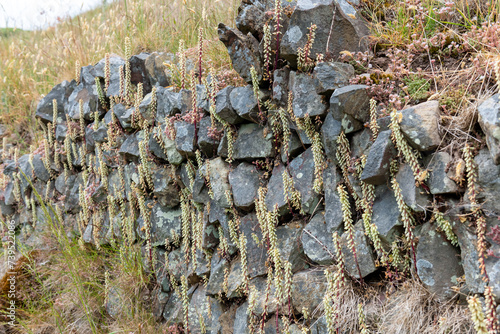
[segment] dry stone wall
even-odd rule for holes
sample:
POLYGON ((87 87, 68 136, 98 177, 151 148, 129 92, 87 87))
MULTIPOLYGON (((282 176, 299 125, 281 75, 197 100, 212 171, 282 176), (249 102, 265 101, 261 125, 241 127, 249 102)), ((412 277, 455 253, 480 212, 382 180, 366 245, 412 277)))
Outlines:
MULTIPOLYGON (((38 237, 47 223, 35 192, 54 206, 70 236, 98 246, 125 242, 142 244, 145 263, 154 272, 159 288, 154 298, 154 315, 160 321, 183 324, 198 333, 202 322, 209 333, 244 333, 264 315, 266 333, 276 329, 271 317, 280 307, 297 316, 321 308, 328 284, 324 268, 344 268, 346 275, 356 282, 375 280, 385 271, 417 276, 430 291, 443 299, 456 298, 455 286, 465 277, 461 292, 482 293, 487 284, 500 297, 500 262, 496 256, 486 256, 485 267, 490 280, 485 282, 479 266, 478 235, 472 220, 463 220, 474 208, 464 179, 457 179, 455 171, 450 169, 451 155, 440 151, 439 106, 435 100, 420 104, 393 115, 395 119, 378 115, 365 86, 348 84, 355 71, 349 64, 320 61, 344 50, 365 50, 366 26, 348 2, 323 0, 283 2, 278 62, 271 64, 272 85, 266 75, 263 22, 269 22, 274 1, 246 0, 241 4, 235 28, 219 25, 220 40, 226 45, 235 69, 249 85, 219 89, 214 76, 192 89, 172 89, 173 75, 163 64, 178 66, 178 55, 158 52, 144 53, 125 59, 113 55, 81 70, 79 80, 58 84, 40 101, 35 115, 47 126, 45 148, 4 162, 4 173, 11 178, 0 199, 2 215, 16 221, 19 242, 38 248, 45 247, 38 237), (311 22, 318 26, 309 61, 320 60, 308 71, 298 70, 298 50, 305 46, 311 22), (187 325, 182 301, 189 304, 187 325), (410 150, 418 160, 408 159, 410 150), (128 93, 134 86, 135 96, 128 93)), ((477 176, 477 199, 486 218, 485 236, 488 254, 500 254, 498 233, 500 167, 498 139, 500 107, 497 94, 479 107, 480 123, 489 146, 482 148, 474 159, 477 176)), ((326 333, 326 321, 319 311, 313 333, 326 333)), ((113 304, 116 291, 110 294, 107 310, 113 316, 121 309, 113 304)), ((291 321, 290 333, 300 333, 299 326, 291 321)), ((196 64, 187 62, 188 71, 196 64)))

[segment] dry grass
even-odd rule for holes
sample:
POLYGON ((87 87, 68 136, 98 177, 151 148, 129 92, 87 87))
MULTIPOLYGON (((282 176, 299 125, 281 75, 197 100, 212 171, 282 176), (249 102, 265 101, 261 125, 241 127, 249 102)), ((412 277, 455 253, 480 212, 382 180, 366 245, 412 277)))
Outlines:
POLYGON ((94 64, 105 56, 105 52, 113 52, 124 56, 124 37, 130 37, 134 54, 143 51, 161 51, 176 52, 180 38, 185 40, 187 48, 195 46, 197 41, 198 28, 203 26, 207 40, 214 40, 207 52, 206 57, 212 61, 212 66, 217 69, 230 63, 223 44, 215 40, 217 23, 222 22, 230 23, 234 21, 237 0, 175 0, 171 1, 153 0, 149 1, 135 0, 121 0, 71 19, 62 21, 54 27, 41 31, 11 33, 0 36, 0 124, 7 124, 11 142, 25 149, 42 134, 37 131, 34 116, 37 103, 43 94, 47 94, 54 85, 64 80, 71 80, 74 76, 77 61, 83 66, 94 64))
MULTIPOLYGON (((449 334, 453 333, 468 334, 475 333, 468 308, 466 304, 459 304, 455 301, 441 302, 437 300, 417 280, 408 280, 400 286, 395 287, 389 284, 375 287, 369 286, 362 290, 357 286, 349 282, 339 296, 340 304, 336 309, 338 315, 337 320, 337 326, 341 333, 359 333, 359 319, 358 306, 361 302, 363 306, 367 327, 370 333, 390 334, 449 334)), ((318 317, 317 312, 312 315, 318 317)), ((318 309, 322 308, 321 304, 318 309)))

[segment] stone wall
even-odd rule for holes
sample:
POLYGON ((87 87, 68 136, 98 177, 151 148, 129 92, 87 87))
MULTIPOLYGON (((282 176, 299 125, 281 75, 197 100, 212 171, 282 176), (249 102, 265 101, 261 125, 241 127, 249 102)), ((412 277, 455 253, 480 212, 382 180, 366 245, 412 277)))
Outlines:
MULTIPOLYGON (((487 254, 499 255, 498 230, 500 169, 498 165, 498 94, 479 107, 481 125, 489 146, 482 148, 474 159, 477 176, 475 187, 483 211, 471 215, 475 201, 468 190, 461 154, 441 150, 440 109, 437 101, 426 102, 384 117, 371 102, 366 86, 348 84, 355 71, 349 64, 320 60, 344 50, 365 50, 366 27, 349 3, 328 1, 284 1, 279 61, 270 65, 271 85, 266 73, 263 23, 272 19, 273 1, 245 0, 241 5, 235 29, 219 24, 220 38, 227 47, 235 68, 249 86, 220 88, 213 76, 191 89, 171 89, 179 59, 171 53, 136 54, 127 60, 114 56, 81 69, 80 80, 60 83, 39 102, 36 115, 46 127, 47 139, 40 150, 4 162, 4 174, 11 178, 0 198, 1 214, 16 221, 20 242, 36 248, 44 247, 38 236, 47 224, 36 193, 53 204, 70 236, 97 245, 126 243, 141 243, 147 267, 152 268, 159 286, 154 298, 154 315, 160 321, 184 323, 183 301, 187 304, 190 331, 200 332, 201 317, 208 333, 245 333, 251 322, 265 313, 265 322, 280 308, 289 309, 299 320, 306 309, 309 314, 321 305, 328 286, 324 270, 341 271, 356 283, 379 280, 383 271, 418 277, 427 288, 441 299, 456 298, 456 285, 465 293, 483 293, 487 283, 500 297, 500 262, 496 256, 486 256, 485 266, 490 282, 482 280, 475 215, 485 215, 487 254), (308 57, 314 68, 301 72, 298 51, 305 46, 312 22, 317 24, 316 38, 308 57), (336 10, 333 25, 330 12, 336 10)), ((313 327, 314 333, 326 333, 326 320, 320 311, 311 320, 320 317, 313 327)), ((301 332, 292 320, 291 333, 301 332)), ((271 319, 265 329, 276 330, 271 319)), ((117 309, 107 305, 112 317, 117 309)), ((196 65, 188 62, 188 71, 196 65)))

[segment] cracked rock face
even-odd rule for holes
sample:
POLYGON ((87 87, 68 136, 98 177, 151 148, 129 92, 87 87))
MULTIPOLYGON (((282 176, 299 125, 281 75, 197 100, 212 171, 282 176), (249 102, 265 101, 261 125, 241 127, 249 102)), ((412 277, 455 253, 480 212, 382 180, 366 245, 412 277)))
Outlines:
POLYGON ((365 24, 356 11, 347 1, 321 0, 298 0, 297 5, 290 19, 289 26, 283 37, 281 44, 280 51, 281 56, 294 65, 296 64, 297 56, 299 48, 303 48, 306 43, 309 31, 309 27, 313 24, 317 24, 316 37, 311 50, 310 57, 316 59, 317 55, 321 53, 333 56, 335 58, 339 57, 339 53, 344 50, 355 51, 365 51, 367 48, 367 41, 365 37, 368 36, 369 32, 365 24))
POLYGON ((421 236, 416 251, 416 264, 418 275, 424 285, 428 289, 440 299, 447 299, 452 297, 456 294, 451 288, 459 283, 457 279, 464 274, 460 261, 459 255, 456 248, 451 245, 443 236, 436 231, 429 222, 423 225, 421 236))
POLYGON ((227 49, 233 65, 233 67, 238 74, 248 83, 252 83, 252 78, 250 72, 252 65, 255 69, 257 74, 257 79, 260 83, 262 79, 261 59, 259 49, 259 43, 255 37, 250 34, 245 35, 236 29, 232 29, 224 24, 220 23, 218 29, 219 39, 223 42, 227 49))
POLYGON ((400 127, 405 137, 412 146, 419 151, 429 151, 438 147, 441 143, 441 139, 438 126, 440 118, 439 105, 438 101, 429 101, 401 111, 402 119, 400 123, 400 127))
POLYGON ((479 122, 481 127, 483 131, 486 135, 486 140, 489 150, 494 162, 496 165, 500 164, 500 94, 496 94, 490 98, 482 103, 478 108, 479 116, 479 122))

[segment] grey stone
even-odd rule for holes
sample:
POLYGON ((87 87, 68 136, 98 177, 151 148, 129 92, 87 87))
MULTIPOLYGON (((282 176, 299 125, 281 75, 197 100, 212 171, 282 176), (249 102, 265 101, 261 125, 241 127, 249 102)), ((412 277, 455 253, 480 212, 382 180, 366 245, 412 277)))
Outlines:
POLYGON ((381 186, 375 191, 380 194, 375 199, 373 206, 372 223, 376 225, 382 244, 388 247, 400 236, 403 230, 403 224, 401 220, 401 216, 394 193, 393 191, 385 186, 381 186))
POLYGON ((482 129, 486 136, 486 142, 493 160, 496 165, 500 164, 500 107, 499 94, 496 94, 491 97, 485 101, 478 107, 479 119, 479 123, 482 129))
POLYGON ((285 152, 282 143, 281 152, 281 159, 283 163, 289 163, 290 160, 294 158, 299 154, 303 152, 304 148, 305 148, 299 137, 296 133, 295 131, 291 131, 291 134, 289 138, 289 145, 288 152, 285 152))
POLYGON ((226 191, 231 192, 231 187, 229 183, 228 177, 230 170, 229 164, 225 162, 222 158, 219 157, 208 161, 209 161, 209 177, 214 197, 213 198, 217 205, 223 208, 229 208, 230 206, 227 200, 226 195, 226 191))
POLYGON ((479 255, 477 249, 477 237, 473 231, 472 232, 473 227, 468 227, 467 224, 462 223, 457 216, 450 217, 444 216, 452 225, 454 233, 457 237, 460 250, 460 258, 463 268, 465 277, 466 287, 471 293, 484 293, 484 289, 487 285, 483 278, 483 276, 479 267, 479 255))
POLYGON ((334 222, 327 222, 323 213, 317 213, 304 228, 301 239, 304 251, 308 258, 321 265, 328 265, 335 262, 335 246, 333 242, 332 235, 335 231, 341 234, 342 230, 342 220, 337 224, 334 222))
MULTIPOLYGON (((210 117, 203 117, 199 123, 198 128, 198 146, 200 150, 204 155, 208 157, 212 157, 216 155, 218 146, 220 142, 220 138, 214 137, 214 135, 210 133, 212 126, 210 117)), ((220 131, 222 130, 222 126, 216 124, 215 130, 220 131)))
POLYGON ((219 243, 219 239, 218 226, 214 222, 210 222, 209 215, 206 208, 203 214, 203 227, 202 242, 201 247, 205 250, 210 250, 214 251, 216 247, 219 243))
POLYGON ((245 236, 247 240, 247 257, 248 273, 250 278, 267 274, 266 264, 267 258, 267 250, 263 242, 257 244, 252 236, 254 233, 258 240, 263 240, 262 234, 257 217, 255 213, 252 213, 240 218, 240 230, 245 236))
POLYGON ((162 318, 163 313, 166 303, 167 303, 170 296, 169 294, 160 290, 156 290, 154 295, 153 298, 152 313, 155 320, 156 321, 160 321, 162 318))
POLYGON ((216 296, 223 291, 224 273, 225 269, 229 270, 229 264, 227 260, 221 259, 216 252, 213 257, 212 256, 210 275, 206 290, 206 294, 209 296, 216 296))
POLYGON ((256 124, 243 124, 238 131, 238 136, 234 143, 234 152, 233 159, 254 161, 256 159, 265 159, 274 155, 274 150, 272 134, 270 131, 264 131, 266 129, 256 124))
POLYGON ((325 315, 323 315, 317 319, 311 326, 310 329, 310 333, 313 334, 319 334, 328 333, 328 328, 326 320, 325 315))
POLYGON ((37 178, 44 182, 45 182, 49 181, 50 177, 50 173, 49 172, 46 168, 43 162, 41 155, 37 154, 32 156, 32 163, 33 175, 37 178))
POLYGON ((228 214, 225 209, 218 206, 215 202, 211 201, 210 204, 211 206, 209 216, 209 224, 218 224, 221 226, 224 236, 228 243, 229 252, 230 253, 226 255, 234 254, 237 249, 236 245, 232 242, 229 231, 229 221, 230 219, 228 214))
POLYGON ((94 203, 101 203, 106 201, 107 197, 107 190, 104 184, 102 183, 100 183, 97 187, 93 189, 90 194, 91 194, 91 198, 94 203))
POLYGON ((168 271, 171 277, 175 278, 175 281, 180 282, 181 277, 182 275, 186 276, 188 269, 188 264, 185 257, 185 251, 180 248, 172 250, 168 253, 168 271))
POLYGON ((276 228, 277 246, 280 252, 281 259, 289 262, 292 268, 292 272, 296 272, 305 269, 307 265, 303 247, 302 246, 301 238, 303 227, 299 222, 295 221, 278 227, 276 228))
POLYGON ((183 161, 184 163, 185 158, 176 148, 175 140, 172 140, 168 138, 168 137, 163 130, 159 130, 161 131, 158 131, 159 135, 163 142, 168 162, 172 164, 173 165, 180 165, 183 161))
POLYGON ((344 258, 345 260, 346 268, 350 275, 356 278, 365 277, 377 270, 372 249, 365 235, 362 221, 360 221, 354 225, 354 246, 356 253, 356 258, 350 246, 349 234, 345 232, 342 236, 340 241, 344 258), (355 262, 357 257, 357 263, 355 262), (357 269, 359 264, 359 270, 357 269))
MULTIPOLYGON (((125 66, 125 60, 117 55, 113 54, 109 58, 110 80, 108 90, 107 88, 106 92, 103 86, 103 91, 107 97, 114 96, 119 96, 120 92, 120 72, 119 70, 121 66, 125 66)), ((93 71, 94 76, 104 79, 105 77, 105 59, 102 59, 94 66, 93 71)))
POLYGON ((342 130, 342 126, 340 121, 334 119, 331 113, 328 113, 321 128, 321 133, 323 145, 325 152, 326 157, 331 161, 335 163, 337 162, 336 154, 337 148, 337 140, 339 135, 342 130))
POLYGON ((474 159, 474 161, 477 167, 477 187, 482 190, 477 193, 478 201, 482 203, 483 210, 489 211, 495 215, 500 215, 500 201, 496 200, 500 191, 500 167, 494 164, 494 162, 488 150, 484 148, 480 151, 474 159))
MULTIPOLYGON (((238 29, 245 34, 250 33, 260 40, 263 36, 263 30, 264 24, 268 22, 272 14, 275 7, 275 2, 266 0, 251 0, 249 1, 243 1, 238 9, 238 14, 235 20, 238 29)), ((285 10, 293 8, 296 4, 295 0, 287 1, 289 0, 281 0, 283 10, 285 10)), ((284 21, 289 18, 283 14, 280 21, 282 25, 284 21)))
POLYGON ((313 190, 313 186, 315 177, 314 174, 315 166, 312 148, 310 148, 294 159, 289 166, 289 171, 294 183, 294 188, 301 194, 301 208, 305 213, 312 214, 317 208, 318 203, 320 199, 320 195, 313 190))
POLYGON ((402 194, 404 202, 413 210, 417 212, 424 212, 429 205, 430 207, 430 198, 422 187, 417 187, 415 183, 415 179, 411 167, 407 164, 401 164, 398 172, 396 175, 396 179, 401 189, 402 194))
POLYGON ((258 102, 254 94, 253 87, 250 85, 242 87, 237 87, 231 90, 229 95, 232 108, 236 112, 238 116, 242 118, 256 123, 260 122, 258 102))
POLYGON ((194 202, 206 204, 210 201, 209 189, 206 184, 206 181, 204 176, 206 172, 206 168, 204 164, 196 173, 192 191, 193 199, 194 202))
POLYGON ((464 274, 463 269, 459 260, 457 249, 450 244, 450 243, 437 232, 429 222, 423 225, 421 236, 416 251, 416 262, 417 272, 419 277, 426 288, 440 299, 449 299, 457 294, 451 289, 458 284, 457 279, 464 274))
POLYGON ((321 96, 311 89, 314 85, 314 79, 307 74, 294 72, 290 72, 290 80, 289 87, 293 94, 293 114, 299 118, 303 118, 308 114, 312 119, 316 116, 324 116, 327 111, 327 105, 321 96))
POLYGON ((196 84, 196 96, 197 108, 207 113, 209 112, 209 102, 207 97, 207 93, 205 85, 196 84))
POLYGON ((290 73, 290 69, 286 67, 273 71, 273 76, 272 91, 273 93, 272 98, 274 103, 281 107, 286 107, 288 103, 288 98, 289 88, 288 88, 290 73))
POLYGON ((456 193, 460 190, 458 186, 451 178, 454 174, 452 170, 448 171, 447 172, 448 166, 451 162, 451 157, 448 153, 444 152, 437 152, 432 155, 430 159, 430 163, 427 165, 427 169, 430 173, 428 184, 431 194, 435 195, 440 194, 445 194, 456 193))
POLYGON ((207 297, 209 304, 210 302, 211 317, 211 321, 210 325, 207 329, 207 333, 214 334, 220 334, 224 333, 223 330, 221 322, 222 316, 224 313, 224 308, 222 304, 215 298, 213 298, 209 297, 208 299, 207 297))
POLYGON ((254 165, 244 162, 243 162, 234 170, 229 173, 229 180, 232 190, 234 205, 239 208, 248 211, 252 210, 254 207, 254 202, 257 197, 258 190, 261 185, 260 179, 262 178, 263 172, 258 171, 254 165))
POLYGON ((244 121, 234 110, 231 104, 230 95, 234 87, 228 86, 218 92, 216 96, 216 112, 219 117, 223 120, 233 125, 238 124, 244 122, 244 121))
POLYGON ((298 0, 297 5, 290 19, 289 26, 283 37, 280 48, 280 55, 294 65, 295 65, 298 53, 298 49, 304 47, 308 38, 309 28, 312 24, 316 24, 317 28, 316 33, 316 37, 310 53, 310 58, 316 59, 318 54, 323 54, 329 57, 337 58, 340 52, 346 50, 353 52, 367 50, 367 40, 365 37, 370 34, 363 20, 353 7, 345 1, 323 0, 298 0))
POLYGON ((251 333, 249 315, 247 314, 248 306, 248 302, 246 302, 237 308, 235 316, 234 325, 232 333, 236 333, 247 334, 251 333))
POLYGON ((211 313, 210 302, 207 300, 205 288, 201 285, 199 285, 194 292, 191 298, 188 308, 189 330, 195 333, 202 333, 201 326, 200 324, 203 322, 205 331, 205 333, 210 334, 216 334, 212 327, 213 327, 211 313))
POLYGON ((439 134, 439 123, 440 119, 439 102, 435 100, 422 103, 410 108, 401 111, 403 116, 399 125, 403 134, 411 146, 420 151, 428 151, 433 150, 441 144, 441 138, 439 134))
POLYGON ((248 83, 252 83, 252 78, 250 72, 252 65, 255 69, 257 74, 257 79, 260 83, 262 79, 261 59, 259 49, 259 42, 251 34, 245 35, 236 29, 232 29, 224 24, 220 23, 218 27, 218 31, 219 39, 223 42, 227 49, 232 62, 233 67, 238 74, 248 83))
POLYGON ((176 209, 172 209, 156 204, 153 208, 151 212, 151 229, 150 233, 153 246, 164 245, 165 243, 165 239, 173 240, 175 235, 180 237, 181 233, 181 212, 180 208, 176 209))
MULTIPOLYGON (((182 322, 184 318, 182 298, 178 296, 176 292, 173 292, 170 297, 168 301, 165 305, 163 312, 163 318, 169 323, 177 324, 182 322)), ((193 293, 190 290, 188 291, 193 293)))
POLYGON ((284 214, 288 209, 288 204, 284 196, 283 174, 286 170, 283 164, 279 164, 273 168, 272 174, 268 184, 268 190, 265 201, 267 210, 271 211, 277 208, 280 215, 284 214))
POLYGON ((182 154, 192 155, 194 153, 196 144, 195 139, 195 128, 194 124, 191 124, 183 121, 179 121, 174 123, 176 132, 175 143, 176 149, 182 154))
POLYGON ((163 63, 175 64, 176 58, 174 54, 170 53, 157 52, 153 52, 146 58, 145 62, 145 66, 150 82, 150 86, 168 86, 172 84, 172 79, 170 71, 166 67, 163 63))
POLYGON ((118 153, 127 159, 132 161, 137 162, 140 156, 139 149, 139 142, 143 140, 145 135, 144 131, 142 130, 134 134, 129 135, 123 143, 120 148, 118 153))
POLYGON ((80 185, 85 186, 83 183, 83 179, 80 173, 76 176, 70 176, 67 183, 68 187, 68 194, 66 197, 64 202, 66 211, 75 211, 80 207, 79 204, 79 191, 80 185))
POLYGON ((323 270, 313 269, 297 272, 293 277, 292 290, 292 304, 295 311, 301 313, 305 307, 310 314, 321 304, 327 290, 327 281, 325 276, 323 270))
POLYGON ((98 129, 93 132, 93 138, 95 142, 102 143, 106 142, 108 138, 107 133, 108 128, 107 127, 105 124, 101 123, 98 128, 98 129))
POLYGON ((243 296, 244 282, 243 272, 241 260, 239 256, 231 261, 231 263, 227 280, 227 286, 226 297, 229 299, 241 297, 243 296))
POLYGON ((168 158, 165 151, 161 146, 163 143, 162 134, 160 134, 161 130, 159 127, 153 129, 153 132, 149 139, 148 145, 150 153, 151 153, 156 157, 160 159, 168 161, 168 158))
POLYGON ((179 181, 173 171, 166 168, 159 168, 152 171, 153 187, 153 194, 157 197, 160 204, 164 206, 172 208, 176 206, 180 203, 179 188, 178 183, 179 181))
POLYGON ((134 107, 130 108, 127 109, 123 104, 116 104, 112 109, 117 118, 120 123, 121 127, 124 129, 130 129, 131 127, 131 121, 133 113, 135 109, 134 107))
POLYGON ((184 92, 173 92, 172 90, 161 87, 157 87, 157 101, 156 122, 160 124, 164 124, 165 118, 173 116, 178 113, 180 113, 182 108, 181 104, 183 104, 181 100, 182 96, 189 98, 189 103, 191 99, 191 91, 182 90, 184 92))
POLYGON ((69 115, 70 118, 75 119, 80 119, 80 114, 79 110, 80 99, 82 102, 84 119, 90 120, 96 110, 100 111, 100 115, 103 112, 98 109, 98 102, 97 91, 94 83, 93 85, 85 85, 84 83, 80 83, 72 92, 70 96, 68 97, 68 101, 65 105, 65 113, 69 115))
POLYGON ((86 150, 87 152, 91 152, 95 151, 94 128, 94 123, 91 124, 85 128, 85 144, 86 150))
POLYGON ((330 99, 330 110, 336 120, 343 120, 343 115, 348 115, 362 123, 369 121, 370 117, 369 102, 370 98, 367 91, 368 86, 362 85, 349 85, 335 90, 330 99))
POLYGON ((57 141, 62 142, 63 142, 66 137, 68 129, 66 124, 64 123, 62 124, 58 124, 56 127, 55 137, 57 141))
MULTIPOLYGON (((140 114, 139 118, 142 118, 146 123, 147 124, 154 125, 155 121, 155 117, 157 112, 157 110, 153 110, 153 103, 152 105, 153 99, 153 93, 148 93, 150 94, 145 95, 143 99, 140 103, 139 105, 138 112, 140 114)), ((157 101, 156 104, 157 106, 157 101)))
POLYGON ((132 55, 129 59, 131 74, 131 83, 136 86, 139 82, 143 84, 143 88, 144 94, 148 94, 152 88, 151 83, 149 79, 145 64, 146 60, 150 53, 144 53, 144 52, 137 55, 132 55))
POLYGON ((265 308, 268 314, 272 314, 276 312, 276 303, 271 301, 274 301, 276 297, 276 288, 273 280, 271 280, 271 285, 269 291, 269 295, 266 294, 267 288, 267 277, 257 277, 250 280, 249 285, 249 289, 255 289, 256 293, 256 301, 255 305, 254 314, 259 315, 263 314, 265 308))
POLYGON ((389 177, 389 172, 390 162, 396 154, 394 146, 390 138, 392 131, 388 130, 389 131, 383 131, 379 133, 375 141, 371 147, 367 156, 366 163, 361 176, 361 180, 369 184, 378 185, 385 184, 389 177))
POLYGON ((118 287, 114 286, 110 286, 105 306, 106 312, 114 319, 118 319, 124 310, 123 309, 124 304, 123 302, 125 298, 125 292, 118 287))
POLYGON ((76 86, 76 81, 63 81, 63 82, 53 87, 51 91, 44 97, 39 101, 36 111, 35 116, 43 122, 46 123, 50 122, 56 124, 63 122, 65 119, 65 105, 76 86), (57 120, 53 121, 53 102, 54 98, 57 102, 57 120))
POLYGON ((328 224, 326 225, 335 226, 335 229, 341 228, 343 220, 343 215, 341 211, 341 205, 340 198, 336 190, 339 183, 341 179, 339 173, 337 172, 336 165, 328 162, 327 166, 323 172, 324 192, 325 216, 325 220, 328 224))
POLYGON ((328 96, 332 94, 336 89, 349 85, 349 80, 354 77, 354 69, 352 65, 344 63, 334 62, 321 62, 315 66, 313 73, 314 81, 317 93, 328 96))

